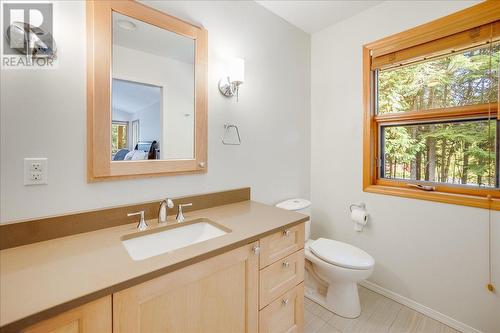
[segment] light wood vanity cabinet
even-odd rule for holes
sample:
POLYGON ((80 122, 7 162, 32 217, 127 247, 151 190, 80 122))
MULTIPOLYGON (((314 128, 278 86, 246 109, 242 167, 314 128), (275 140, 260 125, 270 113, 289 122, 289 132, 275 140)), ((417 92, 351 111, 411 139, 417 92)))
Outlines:
POLYGON ((229 333, 258 332, 258 257, 252 249, 259 244, 256 242, 186 267, 160 277, 119 292, 113 295, 113 333, 143 333, 160 332, 177 333, 200 332, 229 333))
POLYGON ((21 331, 24 333, 104 333, 112 333, 112 315, 111 311, 112 307, 111 300, 112 296, 108 296, 68 311, 49 319, 45 320, 27 328, 21 331))
POLYGON ((26 333, 139 333, 161 332, 176 333, 257 333, 303 332, 304 264, 304 223, 291 228, 282 230, 252 243, 180 269, 105 297, 41 322, 22 331, 26 333))

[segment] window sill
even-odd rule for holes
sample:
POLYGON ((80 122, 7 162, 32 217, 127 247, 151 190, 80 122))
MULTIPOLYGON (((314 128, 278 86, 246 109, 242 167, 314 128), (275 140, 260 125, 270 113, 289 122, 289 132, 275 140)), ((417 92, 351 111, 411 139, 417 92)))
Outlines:
POLYGON ((484 197, 465 195, 434 191, 429 192, 415 189, 378 185, 370 185, 363 188, 364 192, 374 193, 424 200, 459 205, 480 208, 496 210, 500 211, 500 199, 496 198, 489 200, 484 197))

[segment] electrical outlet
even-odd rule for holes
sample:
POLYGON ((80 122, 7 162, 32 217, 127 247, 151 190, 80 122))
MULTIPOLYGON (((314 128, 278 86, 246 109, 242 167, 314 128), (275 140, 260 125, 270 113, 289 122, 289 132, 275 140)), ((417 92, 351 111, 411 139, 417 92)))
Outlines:
POLYGON ((43 163, 36 161, 35 163, 35 161, 31 163, 31 170, 34 171, 42 171, 42 166, 41 164, 43 163))
POLYGON ((37 185, 48 184, 48 158, 24 158, 24 185, 37 185))
POLYGON ((42 178, 42 174, 39 172, 31 172, 31 180, 34 181, 40 181, 42 178))

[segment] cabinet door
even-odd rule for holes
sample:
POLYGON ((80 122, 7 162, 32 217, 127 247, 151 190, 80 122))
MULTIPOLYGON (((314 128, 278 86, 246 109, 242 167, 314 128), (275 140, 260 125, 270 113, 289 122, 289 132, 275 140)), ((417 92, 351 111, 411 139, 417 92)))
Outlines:
POLYGON ((23 333, 97 333, 111 333, 112 329, 111 296, 107 296, 56 316, 36 324, 26 329, 22 330, 23 333))
POLYGON ((168 274, 117 293, 113 295, 113 333, 150 333, 154 332, 171 333, 192 333, 196 332, 211 333, 229 333, 258 332, 258 255, 254 254, 252 250, 253 246, 259 243, 250 244, 168 274))
POLYGON ((304 318, 304 284, 301 283, 271 303, 266 307, 260 311, 259 317, 260 323, 260 333, 299 333, 303 332, 304 318))

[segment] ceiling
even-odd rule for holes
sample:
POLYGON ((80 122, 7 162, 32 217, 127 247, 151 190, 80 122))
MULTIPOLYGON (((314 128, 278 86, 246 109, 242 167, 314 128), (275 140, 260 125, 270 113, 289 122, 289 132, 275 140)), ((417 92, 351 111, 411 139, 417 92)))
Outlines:
POLYGON ((356 0, 350 1, 342 0, 302 1, 274 0, 270 1, 266 0, 256 0, 256 2, 282 18, 306 32, 311 34, 327 28, 327 27, 376 5, 384 1, 375 0, 361 1, 356 0))
POLYGON ((161 88, 155 86, 117 79, 113 79, 112 88, 112 105, 113 109, 117 109, 132 114, 148 106, 161 102, 161 88))
POLYGON ((194 64, 194 40, 160 28, 155 26, 115 12, 113 12, 113 44, 119 45, 128 48, 156 55, 173 59, 191 64, 194 64), (134 30, 128 30, 121 27, 117 22, 124 21, 128 23, 132 23, 137 28, 134 30))

